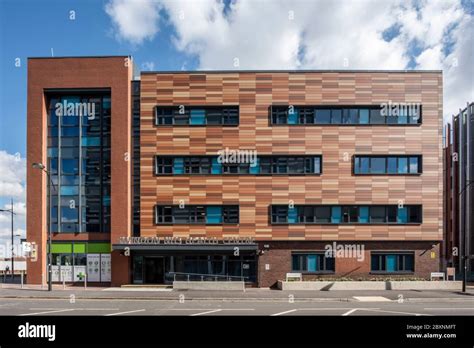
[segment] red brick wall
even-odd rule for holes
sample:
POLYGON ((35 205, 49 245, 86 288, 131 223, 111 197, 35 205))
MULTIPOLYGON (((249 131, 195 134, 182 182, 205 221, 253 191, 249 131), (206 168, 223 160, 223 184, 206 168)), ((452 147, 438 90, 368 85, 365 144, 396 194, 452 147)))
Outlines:
MULTIPOLYGON (((414 274, 399 275, 391 275, 393 277, 414 277, 429 278, 431 272, 439 271, 439 242, 424 242, 355 242, 364 245, 364 258, 362 262, 354 258, 336 258, 336 273, 332 276, 341 277, 345 277, 357 279, 364 278, 386 277, 390 275, 379 275, 370 274, 370 251, 414 251, 415 255, 415 270, 414 274), (434 258, 431 258, 431 251, 435 252, 434 258)), ((270 287, 275 286, 278 280, 284 280, 287 272, 291 272, 291 255, 292 251, 324 251, 327 244, 332 244, 332 242, 270 242, 266 243, 260 243, 259 248, 266 251, 259 256, 258 282, 259 287, 270 287), (265 264, 270 264, 270 270, 265 270, 265 264), (263 248, 264 245, 269 245, 268 249, 263 248)), ((304 274, 303 278, 308 280, 322 277, 327 278, 333 275, 324 275, 304 274)))

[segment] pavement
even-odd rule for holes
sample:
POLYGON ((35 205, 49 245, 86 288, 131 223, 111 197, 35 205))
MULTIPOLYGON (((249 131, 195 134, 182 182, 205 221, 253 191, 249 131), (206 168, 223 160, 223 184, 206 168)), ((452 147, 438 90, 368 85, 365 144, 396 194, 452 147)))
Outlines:
POLYGON ((272 316, 301 315, 318 316, 322 315, 341 316, 386 315, 430 316, 435 315, 474 315, 474 287, 470 286, 466 293, 445 290, 433 291, 394 291, 390 290, 376 291, 287 291, 251 288, 243 291, 178 291, 162 288, 84 288, 55 286, 51 292, 39 287, 22 287, 12 284, 4 284, 0 291, 0 315, 27 316, 46 315, 85 315, 108 316, 133 315, 178 315, 182 316, 233 315, 259 315, 272 316))

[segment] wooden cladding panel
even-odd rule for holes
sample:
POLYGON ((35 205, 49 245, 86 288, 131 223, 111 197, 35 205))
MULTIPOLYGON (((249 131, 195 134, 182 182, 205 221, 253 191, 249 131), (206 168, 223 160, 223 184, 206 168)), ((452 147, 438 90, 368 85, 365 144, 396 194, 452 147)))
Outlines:
POLYGON ((147 73, 141 75, 141 235, 222 237, 227 236, 253 236, 261 240, 442 240, 442 77, 441 73, 360 72, 262 73, 147 73), (226 147, 233 149, 246 149, 257 150, 259 154, 323 154, 323 174, 319 176, 229 176, 216 175, 200 176, 153 176, 153 156, 157 154, 168 155, 194 155, 215 154, 226 147), (298 105, 377 105, 390 101, 394 102, 421 103, 423 108, 423 125, 416 126, 269 126, 269 108, 271 104, 298 105), (297 204, 423 204, 423 223, 419 225, 270 225, 268 212, 270 204, 288 204, 290 200, 297 204), (221 226, 155 226, 153 222, 154 204, 177 204, 181 199, 187 204, 240 204, 240 224, 221 226), (207 127, 154 127, 154 105, 240 105, 240 125, 236 127, 211 126, 207 127), (419 176, 353 176, 352 171, 352 158, 353 154, 421 154, 423 158, 423 174, 419 176))

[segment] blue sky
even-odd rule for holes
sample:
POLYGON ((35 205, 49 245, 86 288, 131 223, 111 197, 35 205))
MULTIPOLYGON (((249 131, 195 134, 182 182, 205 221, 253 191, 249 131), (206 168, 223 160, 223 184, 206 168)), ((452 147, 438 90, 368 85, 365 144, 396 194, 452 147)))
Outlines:
MULTIPOLYGON (((53 50, 55 56, 132 55, 138 70, 252 69, 443 69, 444 107, 443 115, 447 118, 474 98, 474 45, 473 0, 313 0, 235 0, 231 1, 203 0, 0 0, 0 207, 4 207, 11 197, 15 199, 18 215, 18 231, 24 235, 25 191, 27 57, 51 56, 53 50), (14 66, 18 58, 21 66, 14 66), (76 19, 70 19, 72 10, 76 19)), ((9 233, 9 219, 0 213, 0 240, 9 233)))

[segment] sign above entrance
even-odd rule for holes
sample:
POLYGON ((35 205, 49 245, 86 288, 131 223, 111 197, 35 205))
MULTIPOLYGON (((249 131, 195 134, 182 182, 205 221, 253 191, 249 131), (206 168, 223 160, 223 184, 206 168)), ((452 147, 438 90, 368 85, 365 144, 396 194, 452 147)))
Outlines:
POLYGON ((255 244, 255 239, 252 237, 224 237, 223 239, 219 239, 216 237, 162 237, 157 236, 153 237, 119 237, 119 244, 132 245, 229 245, 227 244, 236 245, 251 245, 255 244))

